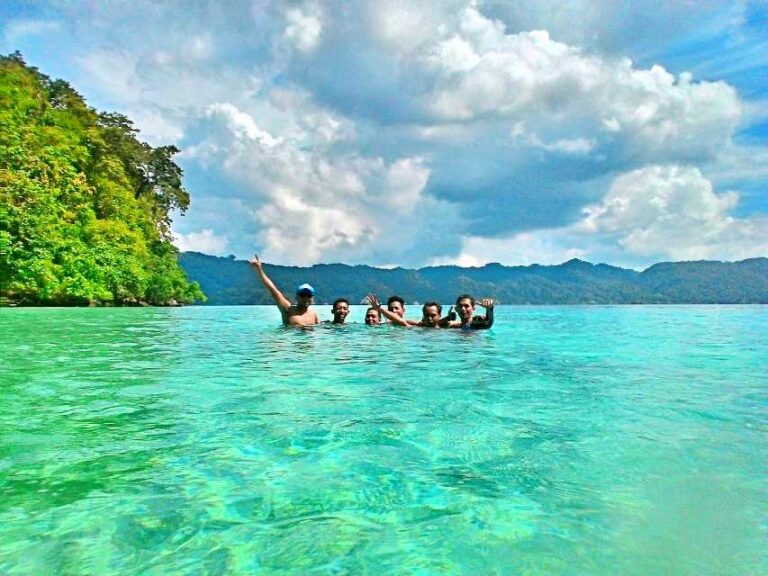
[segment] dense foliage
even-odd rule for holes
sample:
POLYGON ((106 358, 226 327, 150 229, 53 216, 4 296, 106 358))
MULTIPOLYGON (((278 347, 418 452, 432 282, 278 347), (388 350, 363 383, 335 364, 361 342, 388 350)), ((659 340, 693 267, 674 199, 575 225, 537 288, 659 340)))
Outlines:
POLYGON ((160 304, 189 302, 204 298, 197 283, 190 283, 177 263, 178 251, 171 243, 170 212, 175 209, 183 213, 189 205, 189 196, 181 184, 182 171, 171 159, 178 150, 172 146, 153 148, 137 139, 137 131, 128 118, 119 114, 97 112, 66 82, 49 78, 25 64, 19 53, 0 58, 0 296, 3 300, 25 304, 145 303, 160 304))
MULTIPOLYGON (((642 272, 602 264, 596 265, 576 259, 557 266, 527 266, 507 267, 495 263, 477 268, 446 266, 410 270, 399 268, 389 270, 370 267, 333 264, 302 268, 264 265, 268 274, 290 298, 298 283, 309 282, 317 289, 317 303, 327 303, 339 296, 345 296, 353 303, 359 303, 371 290, 383 297, 398 293, 409 302, 435 300, 450 304, 461 293, 493 297, 505 304, 597 304, 768 303, 768 258, 755 258, 738 262, 686 262, 657 264, 642 272)), ((209 298, 208 304, 272 304, 271 298, 247 263, 231 257, 221 258, 188 252, 182 254, 180 260, 189 277, 199 282, 209 298)))

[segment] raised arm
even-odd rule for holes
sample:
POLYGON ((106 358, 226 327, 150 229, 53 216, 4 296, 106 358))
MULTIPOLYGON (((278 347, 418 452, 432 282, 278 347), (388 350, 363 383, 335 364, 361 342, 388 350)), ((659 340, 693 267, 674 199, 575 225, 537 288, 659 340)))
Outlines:
POLYGON ((486 328, 491 328, 494 322, 494 300, 489 298, 484 298, 477 303, 487 310, 483 321, 479 327, 486 328))
POLYGON ((383 315, 391 321, 391 322, 402 326, 409 327, 411 326, 408 321, 396 314, 391 312, 385 308, 383 308, 377 297, 374 293, 370 293, 367 298, 371 306, 377 309, 381 315, 383 315))
POLYGON ((249 261, 250 265, 255 269, 261 281, 268 290, 273 298, 276 304, 283 312, 287 312, 291 308, 291 303, 280 291, 266 274, 257 254, 254 254, 254 258, 249 261))
POLYGON ((454 307, 451 306, 447 315, 439 320, 438 326, 443 328, 446 327, 453 327, 451 326, 457 323, 455 321, 457 316, 454 311, 454 307))

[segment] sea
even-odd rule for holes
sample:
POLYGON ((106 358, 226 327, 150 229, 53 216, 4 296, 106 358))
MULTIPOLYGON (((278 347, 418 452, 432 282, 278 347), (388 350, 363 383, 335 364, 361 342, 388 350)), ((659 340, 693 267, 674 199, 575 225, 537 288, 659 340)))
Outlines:
MULTIPOLYGON (((498 306, 492 330, 471 332, 363 325, 364 306, 353 306, 349 325, 284 328, 276 307, 0 308, 0 573, 4 575, 316 574, 321 575, 768 575, 768 306, 498 306)), ((322 317, 330 318, 330 306, 317 306, 322 317)))

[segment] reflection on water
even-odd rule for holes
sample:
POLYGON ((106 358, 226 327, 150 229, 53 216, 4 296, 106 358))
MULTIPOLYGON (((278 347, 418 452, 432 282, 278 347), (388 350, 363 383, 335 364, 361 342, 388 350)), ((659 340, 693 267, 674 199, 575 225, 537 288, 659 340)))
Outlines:
MULTIPOLYGON (((325 325, 306 330, 281 328, 274 308, 233 308, 0 310, 0 495, 0 574, 288 573, 371 574, 436 573, 475 574, 759 574, 768 572, 764 459, 767 436, 765 409, 768 398, 768 312, 762 307, 641 307, 499 308, 493 331, 473 333, 325 325)), ((362 307, 353 309, 352 318, 362 322, 362 307)))

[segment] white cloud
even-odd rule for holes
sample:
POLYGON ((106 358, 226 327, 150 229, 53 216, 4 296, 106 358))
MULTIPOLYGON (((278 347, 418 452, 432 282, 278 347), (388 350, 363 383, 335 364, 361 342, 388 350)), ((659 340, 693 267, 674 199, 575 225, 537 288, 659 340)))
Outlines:
POLYGON ((90 84, 102 87, 119 99, 121 112, 129 117, 141 132, 140 138, 156 145, 179 142, 184 134, 183 122, 159 101, 148 97, 145 83, 137 72, 139 63, 135 55, 120 50, 109 50, 107 51, 95 51, 77 59, 78 64, 89 79, 90 84))
POLYGON ((451 9, 460 6, 463 2, 446 2, 429 4, 429 2, 404 2, 397 0, 382 0, 367 5, 366 9, 367 17, 365 22, 371 31, 373 38, 384 45, 388 51, 392 51, 399 56, 408 55, 433 39, 436 34, 440 34, 443 24, 451 9))
POLYGON ((514 125, 511 136, 519 142, 531 147, 553 152, 568 154, 585 155, 591 152, 596 147, 596 140, 583 138, 563 138, 550 142, 544 142, 537 134, 526 131, 523 121, 514 125))
POLYGON ((465 266, 479 266, 491 262, 519 265, 561 263, 573 258, 633 267, 641 267, 660 260, 695 260, 706 259, 735 260, 768 255, 768 217, 762 216, 739 218, 731 215, 740 200, 735 192, 717 194, 710 183, 697 168, 670 165, 646 167, 618 176, 601 202, 587 207, 581 220, 569 226, 525 232, 506 237, 490 238, 469 235, 464 237, 461 250, 457 256, 434 258, 429 264, 457 264, 465 266))
POLYGON ((351 140, 356 137, 354 126, 351 122, 315 104, 310 94, 303 90, 280 87, 270 90, 267 94, 268 101, 275 111, 286 117, 283 128, 286 139, 293 140, 307 146, 331 145, 343 140, 351 140))
POLYGON ((322 15, 318 5, 310 3, 300 7, 292 7, 285 10, 284 16, 286 23, 284 35, 290 44, 297 50, 304 53, 312 51, 318 43, 322 32, 322 15))
POLYGON ((247 139, 256 141, 265 148, 272 148, 278 144, 279 140, 275 139, 267 132, 260 129, 256 124, 251 116, 246 113, 240 111, 237 107, 230 103, 216 103, 211 105, 206 109, 205 113, 207 117, 220 117, 225 119, 228 130, 238 139, 247 139))
POLYGON ((651 166, 636 170, 618 177, 601 203, 585 208, 585 218, 575 226, 573 230, 585 233, 606 233, 613 236, 626 251, 640 256, 689 260, 712 258, 739 259, 768 254, 768 217, 737 218, 729 214, 740 201, 735 192, 716 194, 710 181, 703 177, 697 168, 673 165, 668 166, 651 166))
MULTIPOLYGON (((766 213, 759 185, 768 177, 765 146, 755 138, 749 147, 731 139, 743 123, 759 124, 765 117, 765 102, 743 102, 732 86, 677 72, 687 67, 667 38, 716 40, 716 35, 741 26, 720 18, 742 14, 744 7, 696 6, 674 0, 653 11, 643 4, 616 11, 607 0, 563 4, 552 0, 509 3, 457 0, 406 2, 390 0, 349 4, 331 1, 196 3, 88 3, 76 1, 51 5, 38 12, 62 16, 59 20, 33 19, 7 24, 3 33, 40 40, 36 64, 46 74, 46 60, 73 74, 60 73, 96 107, 126 113, 152 144, 177 143, 193 201, 186 230, 220 230, 229 210, 239 213, 237 225, 227 229, 229 247, 251 246, 258 239, 273 261, 311 263, 315 260, 419 265, 440 258, 482 263, 486 258, 505 262, 558 261, 576 255, 638 258, 671 257, 670 242, 683 254, 743 254, 756 235, 761 220, 736 217, 736 213, 766 213), (641 194, 630 185, 635 170, 655 182, 667 181, 669 206, 650 211, 640 198, 664 187, 656 183, 641 194), (656 174, 652 166, 696 166, 702 173, 656 174), (683 222, 673 243, 661 222, 683 222), (700 181, 705 178, 721 190, 737 189, 740 195, 709 190, 700 181), (693 224, 695 212, 711 232, 706 236, 693 224), (569 227, 589 203, 590 216, 569 227), (205 195, 222 199, 203 208, 205 195), (236 198, 242 201, 242 212, 230 208, 236 198), (680 23, 695 22, 693 36, 680 23), (628 202, 627 213, 620 212, 619 197, 628 202), (681 193, 683 179, 692 198, 681 193)), ((755 61, 761 45, 739 51, 741 61, 755 61)), ((724 60, 734 46, 722 43, 724 60)), ((718 78, 712 67, 705 78, 718 78)))
POLYGON ((396 161, 388 167, 386 175, 386 185, 383 191, 382 201, 391 208, 409 213, 416 207, 428 180, 429 171, 424 165, 423 159, 417 158, 405 158, 396 161))
POLYGON ((247 187, 258 206, 253 213, 264 258, 271 261, 303 264, 324 261, 365 259, 378 252, 381 256, 410 249, 423 224, 419 209, 428 207, 437 216, 442 208, 422 195, 430 172, 420 157, 404 157, 388 163, 377 157, 365 157, 358 154, 332 155, 323 147, 303 149, 298 142, 275 137, 260 128, 252 117, 231 104, 216 104, 207 110, 211 125, 206 137, 197 147, 187 150, 187 156, 215 165, 220 162, 228 175, 247 187))
POLYGON ((606 59, 582 53, 579 49, 553 40, 545 30, 507 34, 500 23, 484 17, 476 7, 469 6, 461 14, 455 34, 445 39, 436 38, 433 44, 420 48, 420 62, 434 77, 434 88, 426 97, 426 105, 440 119, 465 122, 491 115, 548 127, 581 124, 596 134, 620 134, 629 154, 660 157, 671 154, 676 157, 711 156, 728 140, 742 118, 741 105, 734 89, 722 82, 693 82, 690 74, 674 76, 658 65, 646 70, 636 69, 629 59, 606 59))
POLYGON ((217 236, 210 227, 197 232, 193 232, 186 234, 174 233, 174 245, 182 251, 195 251, 215 255, 222 255, 226 253, 228 241, 227 236, 217 236))
POLYGON ((468 236, 464 237, 461 251, 458 256, 446 258, 444 257, 431 260, 430 265, 453 264, 463 266, 480 266, 493 262, 497 262, 509 265, 554 264, 559 264, 573 258, 583 258, 587 257, 587 251, 583 248, 568 245, 567 234, 560 230, 541 230, 543 231, 521 233, 508 238, 485 238, 477 236, 468 236))

